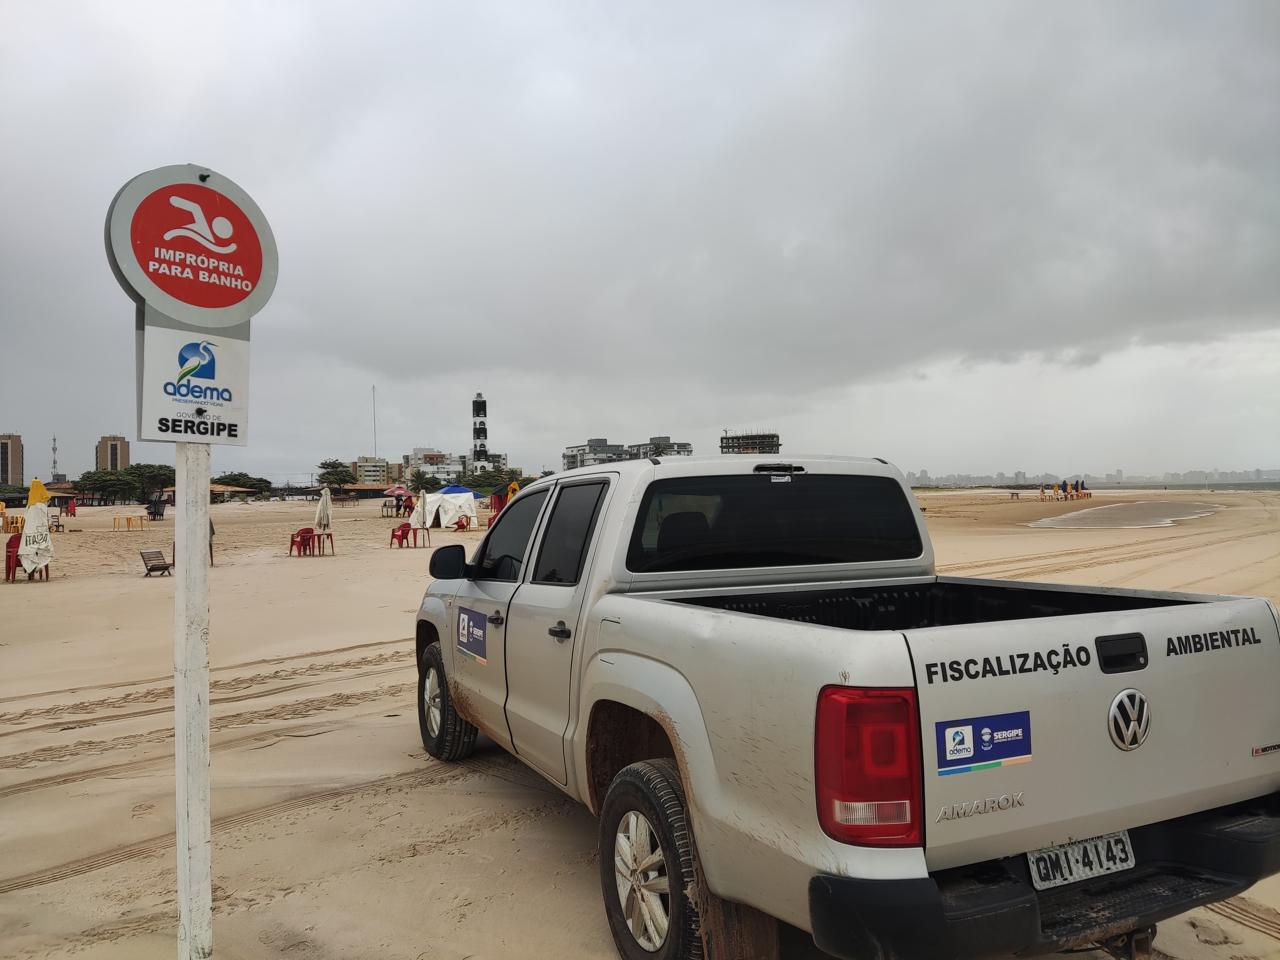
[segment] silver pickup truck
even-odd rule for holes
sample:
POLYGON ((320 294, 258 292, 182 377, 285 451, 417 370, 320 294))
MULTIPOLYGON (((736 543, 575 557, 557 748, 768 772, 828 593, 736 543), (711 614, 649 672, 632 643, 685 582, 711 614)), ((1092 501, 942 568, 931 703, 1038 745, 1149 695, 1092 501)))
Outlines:
POLYGON ((500 513, 470 562, 459 544, 436 549, 416 628, 421 736, 432 758, 463 759, 483 733, 600 817, 600 877, 607 918, 620 954, 630 960, 702 957, 700 882, 721 903, 745 906, 807 933, 826 954, 855 959, 1026 957, 1095 943, 1124 958, 1148 955, 1156 921, 1235 894, 1280 869, 1280 626, 1267 600, 939 577, 920 508, 896 468, 878 459, 676 458, 572 470, 529 485, 500 513))

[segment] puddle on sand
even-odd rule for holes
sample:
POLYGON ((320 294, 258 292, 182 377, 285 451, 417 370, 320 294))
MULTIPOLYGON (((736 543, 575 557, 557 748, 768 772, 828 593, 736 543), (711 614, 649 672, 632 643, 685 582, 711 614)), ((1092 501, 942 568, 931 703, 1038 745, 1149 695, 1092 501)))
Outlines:
POLYGON ((1089 508, 1060 516, 1030 522, 1027 526, 1038 528, 1083 529, 1130 528, 1171 527, 1178 521, 1188 520, 1210 515, 1224 508, 1219 505, 1205 502, 1167 501, 1141 501, 1089 508))

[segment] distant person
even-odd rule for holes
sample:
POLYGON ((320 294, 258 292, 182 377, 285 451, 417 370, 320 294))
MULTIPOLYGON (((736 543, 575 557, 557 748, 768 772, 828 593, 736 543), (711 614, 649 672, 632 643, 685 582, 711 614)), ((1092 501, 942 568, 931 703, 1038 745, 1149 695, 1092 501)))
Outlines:
POLYGON ((397 518, 401 517, 404 498, 401 494, 397 493, 395 496, 395 515, 397 518))

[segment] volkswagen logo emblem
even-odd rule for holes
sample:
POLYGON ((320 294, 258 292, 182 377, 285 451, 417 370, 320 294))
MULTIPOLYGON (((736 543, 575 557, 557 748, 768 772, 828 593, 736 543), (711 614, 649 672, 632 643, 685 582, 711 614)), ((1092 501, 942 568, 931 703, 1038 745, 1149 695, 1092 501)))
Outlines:
POLYGON ((1108 730, 1112 741, 1117 748, 1123 751, 1132 751, 1143 744, 1149 733, 1151 714, 1149 705, 1144 695, 1139 690, 1128 688, 1117 694, 1110 706, 1108 717, 1108 730))

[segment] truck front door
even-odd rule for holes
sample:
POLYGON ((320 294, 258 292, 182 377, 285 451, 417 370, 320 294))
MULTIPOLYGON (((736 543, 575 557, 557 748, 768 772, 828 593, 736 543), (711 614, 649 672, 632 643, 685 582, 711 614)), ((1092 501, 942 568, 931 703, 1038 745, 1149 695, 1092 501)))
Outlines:
POLYGON ((593 534, 608 493, 608 479, 598 477, 560 484, 527 582, 521 585, 511 601, 506 636, 506 663, 508 686, 506 717, 517 754, 559 783, 568 783, 563 741, 570 713, 570 690, 574 653, 581 624, 593 534))
POLYGON ((548 497, 545 489, 514 500, 495 520, 471 567, 471 577, 462 581, 449 609, 452 635, 442 639, 453 646, 452 677, 455 701, 460 712, 501 745, 510 746, 510 734, 502 711, 506 695, 506 636, 508 608, 522 577, 525 560, 536 524, 548 497))

